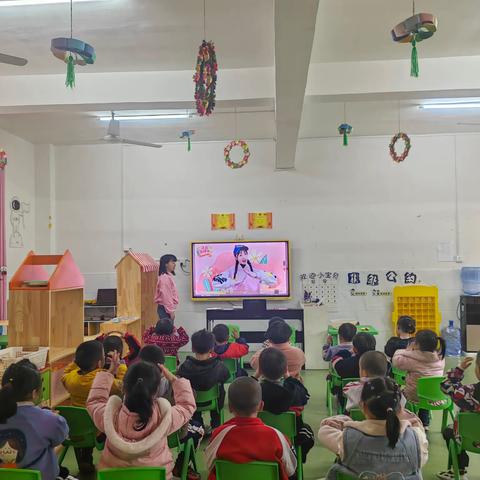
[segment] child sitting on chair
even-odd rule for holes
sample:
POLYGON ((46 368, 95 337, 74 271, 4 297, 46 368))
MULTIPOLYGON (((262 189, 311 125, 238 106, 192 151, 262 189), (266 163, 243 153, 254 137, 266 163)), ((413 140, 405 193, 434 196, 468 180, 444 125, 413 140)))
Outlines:
POLYGON ((205 451, 206 464, 209 475, 209 480, 214 480, 216 476, 215 469, 215 460, 225 460, 236 463, 248 463, 256 461, 269 462, 276 462, 279 466, 281 480, 286 480, 295 473, 297 462, 288 441, 284 435, 274 428, 267 426, 257 417, 257 413, 263 408, 262 391, 258 382, 252 378, 242 377, 235 380, 228 389, 229 410, 235 416, 214 431, 210 442, 205 451))
MULTIPOLYGON (((300 349, 291 345, 289 341, 292 333, 292 329, 286 322, 281 319, 271 322, 266 334, 266 336, 269 346, 281 350, 285 355, 287 359, 288 369, 289 374, 293 377, 301 380, 301 376, 300 372, 302 367, 305 363, 305 353, 300 349)), ((253 356, 250 361, 252 368, 256 370, 258 369, 259 356, 263 350, 258 350, 253 356)))
MULTIPOLYGON (((219 408, 223 408, 225 396, 224 384, 228 379, 230 375, 229 371, 220 359, 221 358, 211 357, 214 347, 215 340, 213 334, 205 329, 193 333, 191 340, 193 353, 196 357, 188 356, 186 359, 179 367, 177 376, 189 379, 192 387, 195 391, 207 391, 213 388, 214 386, 219 385, 219 408)), ((212 429, 220 425, 220 417, 217 412, 211 411, 211 419, 212 429)), ((202 416, 201 412, 195 412, 193 419, 203 424, 202 416)))
MULTIPOLYGON (((0 459, 2 468, 18 468, 38 470, 43 480, 53 480, 61 478, 75 480, 64 467, 59 467, 54 447, 59 446, 68 436, 68 425, 63 417, 47 409, 42 409, 34 404, 41 391, 42 383, 37 367, 26 358, 16 363, 11 364, 5 371, 2 378, 2 387, 0 391, 0 436, 1 440, 0 459)), ((9 478, 9 474, 4 472, 5 478, 9 478)))
MULTIPOLYGON (((459 408, 461 412, 471 412, 480 413, 480 382, 473 384, 461 384, 464 377, 465 370, 471 366, 474 360, 472 357, 465 357, 458 366, 447 373, 447 379, 442 382, 441 387, 442 391, 451 397, 453 401, 459 408)), ((458 462, 461 478, 466 478, 466 470, 469 464, 469 458, 466 452, 462 451, 458 457, 458 462)), ((443 436, 447 443, 447 448, 450 440, 455 439, 459 432, 455 431, 454 426, 450 425, 443 431, 443 436)), ((447 480, 454 479, 454 474, 452 470, 449 470, 438 473, 437 477, 443 480, 447 480)), ((475 361, 475 376, 480 381, 480 352, 478 352, 475 361)))
POLYGON ((328 335, 327 342, 323 347, 323 361, 329 361, 341 351, 346 350, 351 352, 353 348, 352 341, 353 338, 357 332, 357 329, 355 325, 351 323, 342 323, 338 329, 338 333, 339 343, 336 345, 332 345, 333 340, 332 336, 328 335))
POLYGON ((399 387, 389 378, 376 378, 364 384, 361 397, 362 410, 366 420, 354 421, 343 415, 327 418, 321 421, 318 437, 323 446, 337 455, 339 461, 332 466, 326 476, 326 480, 335 480, 338 472, 356 478, 363 473, 369 473, 388 478, 390 474, 399 474, 398 476, 412 480, 422 480, 421 469, 428 461, 428 442, 423 430, 416 421, 400 420, 398 416, 401 400, 399 387))
POLYGON ((416 320, 409 316, 402 316, 398 319, 397 326, 397 336, 391 337, 387 342, 384 348, 384 351, 388 358, 392 358, 396 351, 400 349, 406 349, 411 342, 414 341, 415 332, 416 328, 416 320))
MULTIPOLYGON (((89 393, 95 378, 103 369, 105 362, 104 352, 102 344, 95 340, 82 342, 76 349, 74 362, 68 365, 65 369, 62 378, 62 382, 65 388, 70 394, 70 398, 72 406, 85 407, 89 393)), ((78 465, 81 473, 91 473, 95 471, 93 463, 93 448, 74 448, 78 465)), ((111 389, 111 394, 122 395, 122 381, 115 377, 111 389)))
POLYGON ((173 321, 169 318, 163 317, 156 323, 155 327, 150 327, 146 329, 143 335, 143 343, 156 345, 161 348, 165 355, 177 357, 177 363, 178 361, 178 350, 189 343, 189 337, 183 327, 176 328, 173 324, 173 321))
POLYGON ((267 348, 262 351, 259 358, 259 366, 255 377, 259 378, 262 390, 262 399, 264 403, 263 410, 270 412, 277 415, 289 411, 295 412, 296 416, 296 420, 297 434, 295 440, 295 444, 302 447, 302 462, 305 463, 307 454, 314 445, 314 434, 311 427, 303 422, 302 412, 310 397, 308 391, 300 381, 288 375, 287 364, 287 360, 283 352, 275 348, 267 348))
POLYGON ((355 335, 352 340, 353 350, 352 354, 346 350, 340 350, 334 358, 333 358, 331 363, 333 368, 341 378, 359 378, 360 376, 359 363, 360 359, 364 353, 375 350, 376 344, 375 336, 365 332, 360 332, 355 335))
POLYGON ((166 438, 188 422, 195 410, 195 400, 189 382, 183 379, 178 379, 163 366, 141 361, 132 365, 128 370, 124 380, 124 400, 117 396, 110 397, 110 389, 115 380, 115 374, 119 364, 119 355, 114 352, 109 370, 100 372, 95 378, 87 403, 87 408, 97 428, 106 434, 105 448, 102 452, 98 469, 111 468, 142 467, 149 466, 166 468, 167 478, 171 478, 173 467, 173 458, 166 438), (172 407, 166 399, 157 398, 161 375, 160 370, 172 385, 176 405, 172 407))
MULTIPOLYGON (((139 340, 134 335, 127 332, 123 334, 120 332, 109 332, 111 333, 99 335, 96 340, 102 343, 104 348, 104 352, 106 356, 115 350, 120 353, 120 355, 123 359, 122 362, 125 366, 123 373, 121 368, 118 373, 122 378, 126 372, 126 368, 137 358, 141 347, 139 340), (127 356, 123 357, 123 340, 124 340, 129 349, 127 356)), ((106 363, 108 363, 108 358, 106 358, 106 363)))
MULTIPOLYGON (((165 356, 161 348, 156 345, 144 345, 140 351, 138 358, 139 361, 144 361, 152 363, 158 366, 165 364, 165 356)), ((161 376, 159 387, 157 394, 158 397, 166 398, 169 402, 173 404, 173 391, 171 387, 171 383, 162 375, 161 376)))
POLYGON ((239 336, 238 330, 234 330, 233 335, 235 339, 235 342, 229 343, 230 332, 228 326, 224 324, 218 324, 213 328, 212 332, 215 338, 215 345, 213 353, 213 356, 220 357, 222 360, 226 358, 239 359, 248 354, 249 347, 245 340, 239 336))

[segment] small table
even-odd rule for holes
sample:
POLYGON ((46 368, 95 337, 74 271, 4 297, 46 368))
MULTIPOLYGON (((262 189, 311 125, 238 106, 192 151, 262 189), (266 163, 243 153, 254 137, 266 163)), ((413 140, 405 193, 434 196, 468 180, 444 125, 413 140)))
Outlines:
MULTIPOLYGON (((369 333, 373 335, 378 335, 378 331, 375 327, 368 325, 356 325, 357 329, 357 333, 369 333)), ((332 336, 332 345, 337 345, 338 343, 338 327, 333 326, 329 326, 328 329, 328 335, 332 336)))

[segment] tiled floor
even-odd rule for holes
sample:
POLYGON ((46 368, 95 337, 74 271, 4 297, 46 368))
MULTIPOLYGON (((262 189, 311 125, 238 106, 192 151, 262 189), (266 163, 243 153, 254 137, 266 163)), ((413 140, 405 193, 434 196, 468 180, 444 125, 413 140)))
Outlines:
MULTIPOLYGON (((327 416, 325 401, 325 371, 308 371, 304 373, 305 383, 312 397, 305 411, 305 421, 312 426, 313 430, 317 431, 321 419, 327 416)), ((440 414, 435 414, 428 437, 430 442, 430 456, 429 461, 423 471, 424 480, 431 480, 435 479, 435 473, 446 468, 447 458, 447 450, 440 433, 440 424, 441 418, 440 414)), ((318 479, 324 477, 334 458, 332 454, 323 448, 317 443, 311 451, 307 462, 304 467, 305 480, 318 479)), ((472 454, 470 458, 469 479, 480 479, 480 457, 472 454)), ((73 452, 69 452, 65 464, 74 475, 77 471, 73 452)), ((202 471, 202 479, 207 478, 204 466, 202 453, 198 452, 199 461, 202 471)), ((468 373, 467 380, 474 381, 472 368, 468 373)), ((80 480, 93 480, 94 477, 84 477, 80 480)))

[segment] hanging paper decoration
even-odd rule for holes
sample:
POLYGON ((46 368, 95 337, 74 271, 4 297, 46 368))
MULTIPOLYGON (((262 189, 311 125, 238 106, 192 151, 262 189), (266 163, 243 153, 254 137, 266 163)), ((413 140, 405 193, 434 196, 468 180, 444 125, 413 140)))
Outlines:
POLYGON ((195 130, 185 130, 187 131, 183 131, 180 137, 180 139, 187 139, 187 151, 190 152, 191 150, 191 135, 195 134, 195 130))
POLYGON ((339 134, 343 135, 343 145, 346 146, 348 145, 348 136, 351 132, 352 130, 352 126, 346 123, 342 123, 344 124, 339 125, 338 130, 339 134))
POLYGON ((73 38, 73 1, 70 0, 70 38, 61 37, 55 38, 51 40, 51 51, 55 57, 67 63, 67 73, 65 85, 73 89, 75 85, 75 65, 83 66, 89 64, 93 64, 96 58, 95 51, 92 46, 81 40, 73 38))
POLYGON ((5 168, 7 164, 7 157, 4 150, 0 150, 0 320, 7 320, 7 277, 6 254, 6 239, 5 232, 6 228, 5 221, 5 168))
POLYGON ((224 156, 225 162, 227 166, 233 169, 237 169, 242 167, 247 164, 250 156, 250 153, 248 145, 245 141, 241 140, 232 140, 224 149, 224 156), (242 148, 244 154, 242 159, 238 162, 233 162, 230 158, 230 153, 232 149, 237 146, 242 148))
POLYGON ((411 43, 412 47, 411 58, 411 77, 419 77, 419 71, 417 47, 416 48, 417 43, 429 38, 436 32, 438 24, 437 19, 433 14, 425 13, 418 13, 408 18, 394 27, 391 32, 393 40, 400 43, 411 43))
POLYGON ((389 145, 389 149, 390 155, 395 162, 399 163, 405 160, 409 153, 411 146, 411 142, 409 136, 403 132, 398 132, 394 137, 393 136, 389 145), (404 144, 404 149, 401 155, 396 154, 395 146, 398 140, 403 140, 404 144))
POLYGON ((204 39, 199 48, 195 73, 193 77, 195 85, 195 98, 197 111, 200 116, 209 115, 213 112, 215 105, 215 94, 218 68, 215 50, 213 42, 208 42, 204 39))

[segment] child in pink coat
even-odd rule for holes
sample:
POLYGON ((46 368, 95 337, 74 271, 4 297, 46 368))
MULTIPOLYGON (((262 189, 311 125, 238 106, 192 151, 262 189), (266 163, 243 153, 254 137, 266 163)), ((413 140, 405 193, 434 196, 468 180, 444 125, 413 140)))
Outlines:
POLYGON ((110 396, 110 391, 119 362, 119 355, 115 354, 108 371, 98 373, 93 383, 87 402, 87 408, 97 428, 106 434, 107 439, 99 464, 99 468, 144 467, 149 466, 166 467, 167 479, 171 479, 174 463, 167 441, 167 437, 188 422, 196 408, 195 400, 188 380, 178 379, 163 366, 140 361, 129 368, 124 379, 124 400, 116 396, 110 396), (172 407, 166 399, 156 397, 161 377, 161 372, 171 382, 176 405, 172 407))
MULTIPOLYGON (((432 330, 421 330, 416 333, 414 342, 410 343, 406 349, 400 349, 395 352, 391 362, 394 367, 407 372, 406 385, 404 392, 407 399, 414 402, 418 400, 416 389, 417 385, 417 380, 422 377, 437 376, 442 376, 445 368, 445 342, 443 338, 439 337, 432 330)), ((418 415, 427 429, 429 425, 429 414, 428 410, 420 409, 418 415)))

